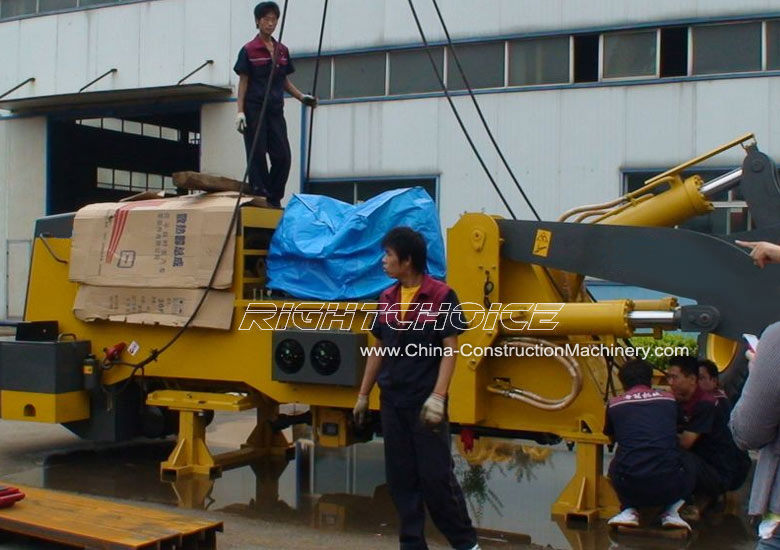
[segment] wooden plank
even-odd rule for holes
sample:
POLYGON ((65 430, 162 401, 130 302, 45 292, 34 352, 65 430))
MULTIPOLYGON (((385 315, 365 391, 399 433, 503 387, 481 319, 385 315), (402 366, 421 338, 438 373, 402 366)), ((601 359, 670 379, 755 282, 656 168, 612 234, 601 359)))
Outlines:
POLYGON ((11 532, 84 548, 95 548, 117 550, 138 550, 174 548, 212 549, 216 547, 216 531, 222 531, 222 523, 188 517, 180 514, 112 502, 60 492, 15 485, 28 496, 9 509, 0 509, 0 530, 11 532))
MULTIPOLYGON (((198 190, 210 192, 231 191, 237 192, 241 187, 241 182, 234 179, 191 171, 178 172, 173 173, 172 177, 175 187, 190 190, 198 190)), ((244 189, 244 194, 249 194, 251 190, 247 184, 244 189)))

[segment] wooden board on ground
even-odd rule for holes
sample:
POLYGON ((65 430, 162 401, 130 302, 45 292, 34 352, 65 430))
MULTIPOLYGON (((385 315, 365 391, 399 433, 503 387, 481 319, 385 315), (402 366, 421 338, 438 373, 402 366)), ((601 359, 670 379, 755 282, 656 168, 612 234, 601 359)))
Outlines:
POLYGON ((659 538, 682 540, 688 538, 690 531, 683 528, 664 528, 657 526, 638 527, 618 526, 616 530, 619 534, 629 536, 659 538))
POLYGON ((14 485, 26 494, 26 498, 9 508, 0 509, 0 531, 10 532, 89 550, 105 549, 120 550, 212 550, 216 549, 216 533, 223 530, 222 522, 214 522, 174 513, 118 503, 61 492, 14 485))

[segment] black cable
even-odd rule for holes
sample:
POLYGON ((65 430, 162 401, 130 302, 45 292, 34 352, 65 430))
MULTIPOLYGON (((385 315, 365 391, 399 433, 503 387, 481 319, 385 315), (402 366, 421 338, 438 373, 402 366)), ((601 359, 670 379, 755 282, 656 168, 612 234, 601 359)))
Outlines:
POLYGON ((514 213, 490 172, 475 145, 458 112, 440 73, 433 56, 430 47, 423 30, 417 13, 412 0, 407 0, 416 23, 421 38, 433 69, 439 83, 459 124, 462 131, 484 171, 507 210, 513 219, 517 219, 514 213))
POLYGON ((493 134, 488 124, 478 103, 455 50, 455 48, 449 33, 448 28, 440 11, 437 0, 432 0, 433 4, 447 40, 449 50, 452 52, 455 63, 485 130, 489 137, 504 166, 509 174, 515 185, 538 222, 542 220, 524 190, 515 176, 493 134))
MULTIPOLYGON (((151 362, 156 361, 158 357, 173 345, 188 329, 204 303, 209 292, 213 289, 213 285, 236 223, 240 209, 244 185, 247 182, 251 163, 257 146, 260 131, 267 106, 271 86, 278 64, 278 54, 285 26, 288 3, 287 0, 284 5, 279 35, 279 39, 272 55, 272 66, 265 89, 257 126, 248 158, 245 171, 233 211, 230 223, 226 232, 218 258, 208 283, 201 297, 194 310, 185 323, 169 341, 159 349, 152 349, 148 356, 137 364, 125 364, 134 368, 128 380, 132 380, 133 376, 151 362)), ((121 389, 126 389, 126 383, 121 389)))
MULTIPOLYGON (((324 4, 316 61, 315 60, 314 80, 312 90, 312 96, 316 98, 318 78, 325 24, 328 5, 328 0, 325 0, 324 4)), ((308 131, 306 164, 305 183, 308 184, 310 175, 310 169, 311 159, 313 123, 315 109, 313 107, 310 112, 308 131)))

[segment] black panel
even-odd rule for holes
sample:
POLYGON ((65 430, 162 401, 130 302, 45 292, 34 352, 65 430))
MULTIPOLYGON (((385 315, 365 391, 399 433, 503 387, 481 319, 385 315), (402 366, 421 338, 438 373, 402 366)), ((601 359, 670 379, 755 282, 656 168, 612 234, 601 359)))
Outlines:
POLYGON ((365 359, 359 348, 367 346, 367 334, 336 330, 280 330, 274 332, 272 340, 273 344, 273 358, 272 379, 276 381, 335 385, 355 387, 360 384, 365 367, 365 359))
POLYGON ((42 234, 54 238, 71 238, 73 229, 73 222, 75 217, 75 213, 66 213, 64 214, 52 215, 37 219, 35 225, 34 237, 38 237, 42 234))
POLYGON ((44 393, 64 393, 83 389, 83 360, 91 351, 91 341, 35 342, 15 341, 17 342, 0 342, 0 387, 4 390, 44 393))

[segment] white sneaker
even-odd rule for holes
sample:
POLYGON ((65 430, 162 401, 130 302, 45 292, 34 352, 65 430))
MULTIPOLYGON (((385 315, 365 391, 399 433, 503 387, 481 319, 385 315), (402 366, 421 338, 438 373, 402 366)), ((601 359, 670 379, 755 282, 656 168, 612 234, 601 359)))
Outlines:
POLYGON ((481 548, 478 543, 477 544, 468 550, 481 550, 481 548))
POLYGON ((626 508, 618 514, 611 518, 608 522, 608 526, 616 526, 639 527, 639 516, 638 511, 634 508, 626 508))
POLYGON ((668 506, 660 516, 661 524, 663 528, 682 528, 691 531, 691 527, 679 514, 679 509, 683 506, 684 502, 683 500, 679 500, 669 506, 668 506))

